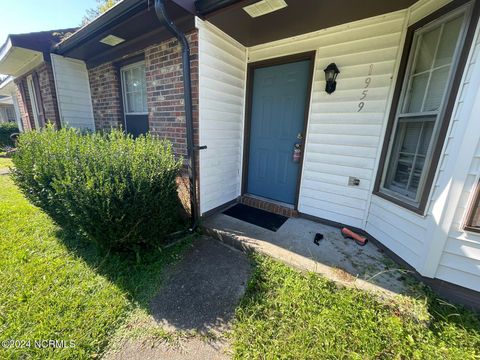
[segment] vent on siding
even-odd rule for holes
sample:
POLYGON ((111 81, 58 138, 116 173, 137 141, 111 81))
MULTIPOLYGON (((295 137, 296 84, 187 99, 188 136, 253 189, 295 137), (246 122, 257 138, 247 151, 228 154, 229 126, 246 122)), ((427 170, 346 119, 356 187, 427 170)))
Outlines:
POLYGON ((263 0, 256 3, 247 6, 243 8, 252 18, 254 18, 276 11, 283 8, 287 7, 287 3, 283 0, 263 0))

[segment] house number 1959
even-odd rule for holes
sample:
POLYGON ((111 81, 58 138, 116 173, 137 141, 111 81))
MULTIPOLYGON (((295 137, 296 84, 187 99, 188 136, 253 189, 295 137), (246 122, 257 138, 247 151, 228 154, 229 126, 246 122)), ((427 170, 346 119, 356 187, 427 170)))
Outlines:
POLYGON ((366 98, 368 93, 368 89, 371 83, 371 77, 373 70, 373 64, 371 64, 369 68, 369 70, 367 78, 365 80, 365 84, 363 92, 362 90, 362 95, 359 100, 361 101, 358 104, 358 108, 357 112, 361 112, 365 105, 364 99, 365 100, 366 98))

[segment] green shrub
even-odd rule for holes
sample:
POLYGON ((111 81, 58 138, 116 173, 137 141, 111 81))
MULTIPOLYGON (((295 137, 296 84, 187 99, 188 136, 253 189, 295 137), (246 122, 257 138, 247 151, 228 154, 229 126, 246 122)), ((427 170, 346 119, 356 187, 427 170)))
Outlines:
POLYGON ((10 135, 14 133, 18 133, 19 131, 18 127, 17 127, 16 123, 10 122, 6 122, 8 123, 0 123, 0 150, 2 150, 7 147, 13 147, 14 145, 10 138, 10 135))
POLYGON ((39 132, 33 131, 21 135, 18 142, 18 148, 13 160, 15 168, 13 175, 14 181, 32 202, 43 209, 61 225, 67 225, 83 233, 102 247, 126 250, 135 250, 142 246, 160 246, 166 235, 178 229, 181 219, 181 207, 178 197, 175 180, 182 162, 175 159, 170 142, 156 139, 150 135, 133 138, 117 130, 107 133, 95 133, 83 134, 73 129, 63 129, 57 132, 51 126, 39 132))

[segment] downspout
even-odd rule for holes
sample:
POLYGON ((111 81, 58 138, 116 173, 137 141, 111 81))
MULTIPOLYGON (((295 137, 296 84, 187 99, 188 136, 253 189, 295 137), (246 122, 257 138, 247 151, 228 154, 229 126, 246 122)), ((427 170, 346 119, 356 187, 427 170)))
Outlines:
POLYGON ((196 161, 193 134, 194 134, 192 102, 191 83, 190 60, 190 48, 185 35, 173 22, 169 17, 166 11, 165 4, 165 0, 155 0, 155 11, 158 18, 179 42, 181 46, 182 54, 183 83, 184 87, 184 103, 186 126, 187 148, 187 155, 189 159, 189 174, 190 196, 191 218, 191 224, 190 231, 194 231, 198 224, 197 200, 196 182, 197 184, 196 161))

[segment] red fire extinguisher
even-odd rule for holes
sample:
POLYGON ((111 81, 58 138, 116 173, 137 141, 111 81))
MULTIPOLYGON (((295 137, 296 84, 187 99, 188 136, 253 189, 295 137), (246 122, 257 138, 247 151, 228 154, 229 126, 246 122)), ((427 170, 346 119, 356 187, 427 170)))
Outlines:
POLYGON ((293 154, 292 159, 294 163, 300 163, 301 157, 301 145, 300 143, 296 143, 294 146, 293 154))

